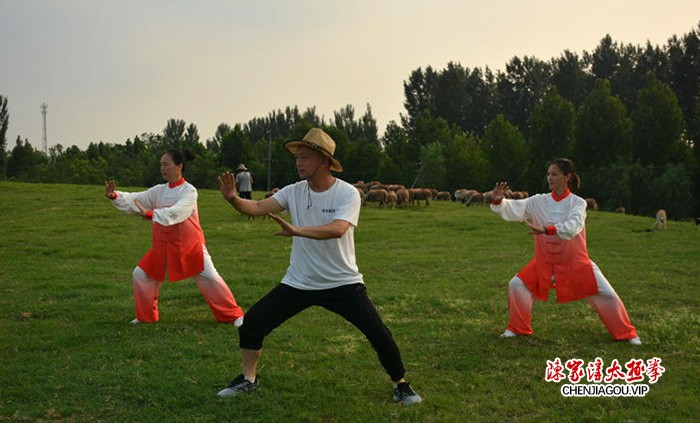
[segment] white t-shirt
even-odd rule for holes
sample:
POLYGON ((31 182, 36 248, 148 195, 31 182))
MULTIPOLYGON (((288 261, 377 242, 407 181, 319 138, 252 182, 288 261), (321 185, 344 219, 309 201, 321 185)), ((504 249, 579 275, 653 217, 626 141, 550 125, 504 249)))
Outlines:
POLYGON ((323 240, 318 240, 302 237, 293 237, 290 264, 284 277, 281 282, 298 289, 311 290, 329 289, 348 284, 364 283, 362 275, 357 268, 354 244, 354 228, 358 223, 361 205, 361 198, 356 188, 348 183, 336 178, 336 182, 327 191, 317 192, 311 190, 306 180, 289 185, 274 194, 272 198, 288 211, 294 225, 302 227, 318 226, 328 224, 335 220, 345 220, 351 224, 347 231, 342 237, 323 240))
POLYGON ((251 185, 252 178, 251 174, 247 171, 242 171, 236 175, 236 183, 238 187, 239 192, 252 192, 252 183, 251 185))

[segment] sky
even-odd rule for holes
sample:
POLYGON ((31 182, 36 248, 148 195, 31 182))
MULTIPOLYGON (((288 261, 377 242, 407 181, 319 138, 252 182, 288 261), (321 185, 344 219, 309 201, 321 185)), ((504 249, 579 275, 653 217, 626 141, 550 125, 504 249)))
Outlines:
POLYGON ((389 121, 399 121, 404 109, 403 83, 413 70, 430 66, 439 70, 452 61, 469 68, 478 67, 501 71, 513 56, 534 56, 545 61, 558 56, 566 49, 578 53, 594 50, 606 33, 619 43, 664 45, 672 35, 681 36, 697 28, 700 21, 700 0, 592 0, 586 1, 546 0, 379 0, 197 0, 0 0, 0 94, 8 99, 9 127, 7 134, 8 149, 12 148, 18 135, 40 149, 43 145, 41 103, 48 104, 47 125, 48 145, 87 147, 90 142, 121 144, 141 133, 161 133, 170 117, 197 124, 201 142, 212 137, 219 123, 244 123, 278 109, 296 105, 302 110, 315 106, 318 114, 332 121, 333 112, 351 103, 360 117, 369 103, 381 134, 389 121))

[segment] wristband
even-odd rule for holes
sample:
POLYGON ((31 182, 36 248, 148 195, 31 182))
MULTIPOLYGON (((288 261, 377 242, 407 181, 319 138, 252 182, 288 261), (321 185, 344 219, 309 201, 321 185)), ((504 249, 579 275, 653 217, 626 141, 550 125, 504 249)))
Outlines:
POLYGON ((111 200, 117 199, 118 195, 116 192, 111 192, 110 194, 106 194, 107 198, 109 198, 111 200))
POLYGON ((557 233, 556 228, 556 227, 552 225, 553 226, 549 226, 545 227, 545 233, 548 235, 554 235, 557 233))
POLYGON ((500 199, 496 201, 495 202, 492 198, 490 201, 490 204, 496 205, 500 205, 502 201, 502 199, 500 199))

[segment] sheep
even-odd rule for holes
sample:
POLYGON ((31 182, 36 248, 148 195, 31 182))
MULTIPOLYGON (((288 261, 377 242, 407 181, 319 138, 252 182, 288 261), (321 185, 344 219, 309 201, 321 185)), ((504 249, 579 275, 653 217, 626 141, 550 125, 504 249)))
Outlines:
POLYGON ((387 203, 393 210, 397 207, 398 198, 397 197, 397 193, 394 191, 389 190, 391 191, 387 191, 387 203))
POLYGON ((363 206, 367 202, 379 202, 378 207, 382 207, 382 206, 386 205, 387 201, 388 193, 385 189, 373 189, 369 191, 363 196, 362 201, 363 206))
POLYGON ((407 189, 403 188, 396 191, 397 201, 397 206, 400 207, 407 207, 409 204, 409 192, 407 189))
POLYGON ((452 201, 452 196, 450 192, 445 191, 442 191, 438 192, 436 199, 438 201, 452 201))
POLYGON ((592 198, 586 198, 585 200, 587 204, 587 210, 599 211, 598 210, 598 204, 596 200, 592 198))
POLYGON ((664 209, 659 209, 656 214, 655 228, 658 230, 666 230, 666 225, 667 217, 666 213, 664 209))
POLYGON ((416 204, 420 200, 425 200, 425 206, 428 207, 432 198, 432 190, 425 188, 413 188, 408 190, 409 192, 409 196, 410 204, 412 205, 416 204))

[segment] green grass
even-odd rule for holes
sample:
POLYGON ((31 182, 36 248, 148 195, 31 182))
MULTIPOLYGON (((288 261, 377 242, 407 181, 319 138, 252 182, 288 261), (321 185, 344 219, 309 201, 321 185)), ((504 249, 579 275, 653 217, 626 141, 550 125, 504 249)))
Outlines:
MULTIPOLYGON (((533 337, 499 339, 507 319, 506 282, 532 257, 532 239, 521 224, 504 222, 485 207, 467 208, 455 203, 432 203, 429 209, 379 210, 372 206, 364 207, 356 235, 357 258, 369 292, 399 344, 411 382, 426 400, 418 406, 406 407, 391 403, 389 381, 363 336, 338 316, 321 309, 308 309, 269 335, 259 371, 261 384, 256 393, 220 400, 215 393, 239 372, 238 337, 232 326, 216 324, 192 280, 163 286, 160 296, 161 323, 132 327, 131 271, 150 245, 149 222, 119 213, 103 197, 103 187, 1 183, 0 189, 0 421, 135 422, 296 422, 633 421, 637 422, 694 421, 700 412, 699 341, 700 271, 700 229, 687 222, 669 222, 667 232, 643 232, 654 224, 651 218, 592 212, 588 218, 588 250, 623 300, 645 344, 639 347, 612 341, 592 309, 583 301, 562 305, 538 302, 535 307, 533 337), (588 362, 599 356, 605 361, 660 357, 667 371, 644 398, 563 398, 559 392, 560 384, 544 382, 546 360, 580 358, 588 362)), ((226 204, 217 192, 200 190, 200 217, 214 262, 243 308, 247 308, 281 280, 289 261, 290 240, 272 236, 278 226, 268 220, 249 221, 226 204)))

